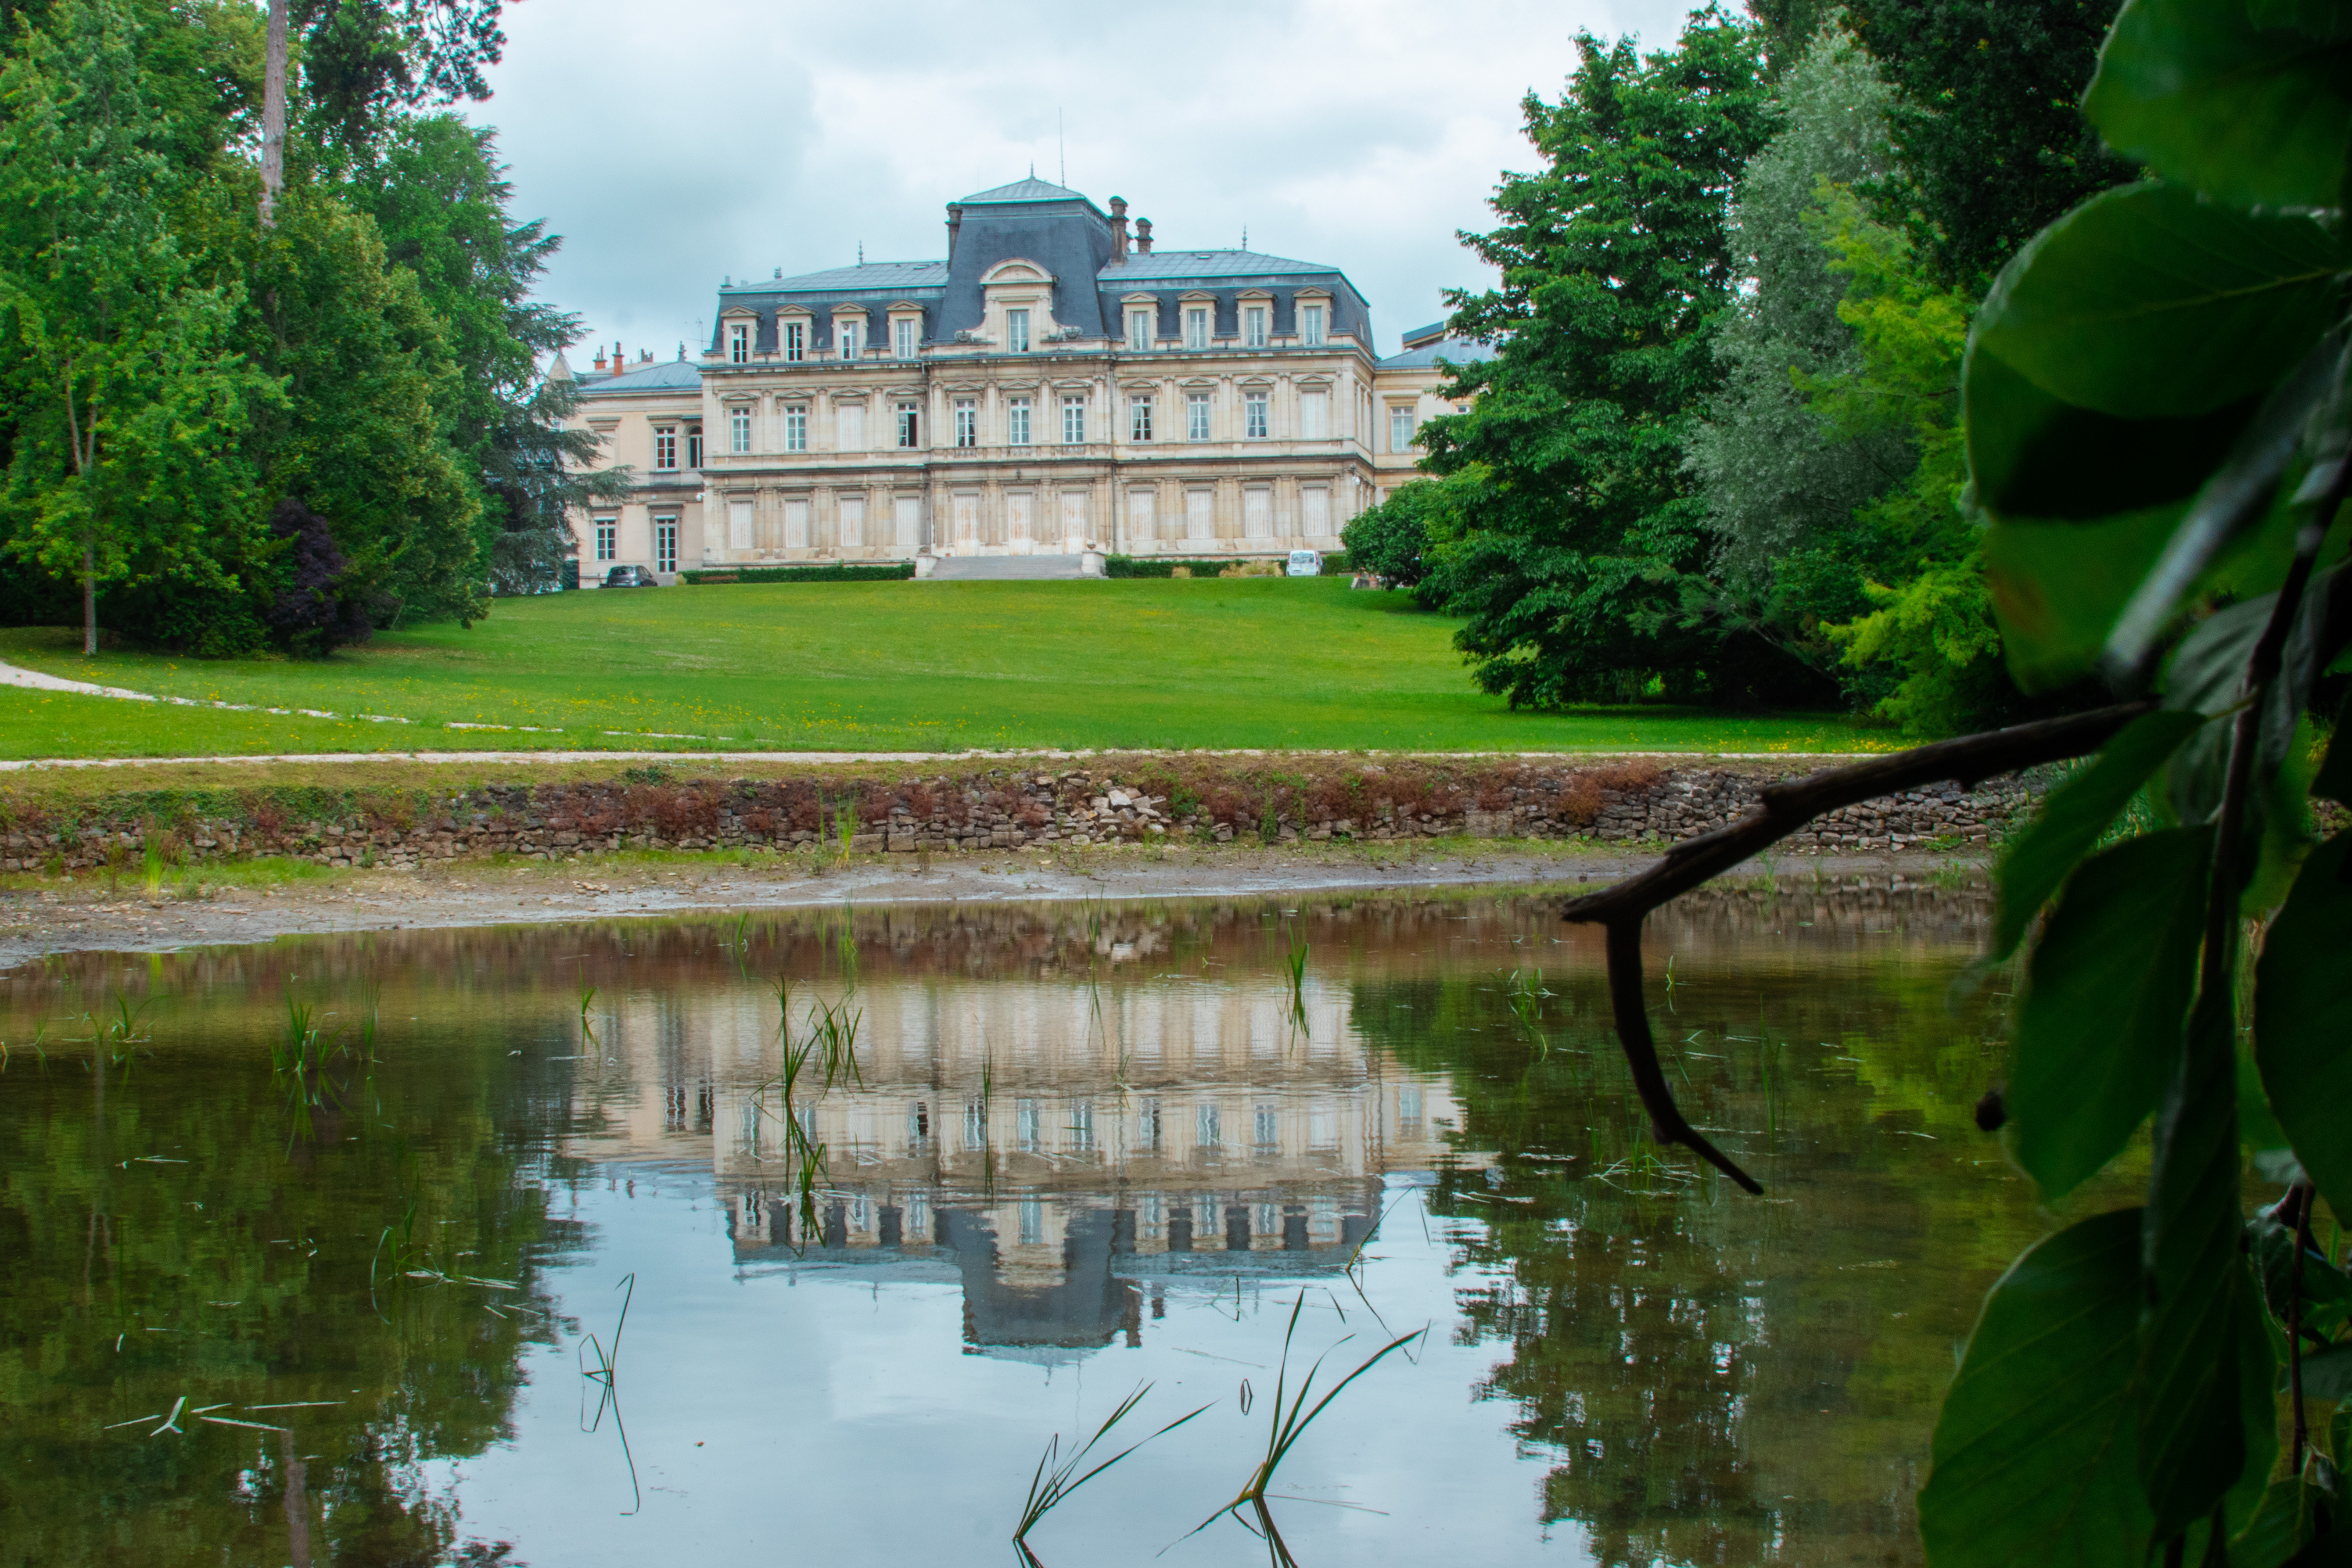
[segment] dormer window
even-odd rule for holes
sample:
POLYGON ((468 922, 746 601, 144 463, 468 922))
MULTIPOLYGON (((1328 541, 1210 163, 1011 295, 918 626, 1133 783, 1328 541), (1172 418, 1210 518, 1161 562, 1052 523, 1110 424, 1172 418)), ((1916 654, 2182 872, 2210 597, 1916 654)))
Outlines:
POLYGON ((1130 351, 1139 353, 1148 352, 1151 349, 1156 323, 1156 310, 1146 309, 1130 310, 1127 315, 1128 346, 1130 351))
POLYGON ((1267 325, 1268 310, 1263 306, 1250 306, 1243 311, 1245 346, 1252 348, 1265 348, 1267 344, 1267 325))
POLYGON ((807 336, 807 324, 800 321, 789 321, 782 324, 781 333, 784 362, 794 363, 803 363, 806 356, 807 336))
POLYGON ((728 330, 728 351, 730 363, 745 364, 750 363, 751 350, 751 326, 748 323, 732 323, 728 330))
POLYGON ((1006 336, 1008 353, 1024 353, 1030 352, 1030 311, 1025 309, 1009 309, 1006 313, 1006 336))
POLYGON ((914 359, 917 353, 919 322, 912 318, 900 318, 893 321, 893 356, 902 360, 914 359))
POLYGON ((1326 316, 1325 307, 1318 304, 1301 304, 1297 310, 1301 340, 1305 346, 1313 347, 1324 346, 1327 341, 1325 325, 1326 316))
POLYGON ((836 321, 835 329, 837 354, 841 360, 853 361, 862 357, 863 323, 854 321, 836 321))
POLYGON ((1185 346, 1191 350, 1203 350, 1208 349, 1211 327, 1209 308, 1203 307, 1188 307, 1185 311, 1185 346))

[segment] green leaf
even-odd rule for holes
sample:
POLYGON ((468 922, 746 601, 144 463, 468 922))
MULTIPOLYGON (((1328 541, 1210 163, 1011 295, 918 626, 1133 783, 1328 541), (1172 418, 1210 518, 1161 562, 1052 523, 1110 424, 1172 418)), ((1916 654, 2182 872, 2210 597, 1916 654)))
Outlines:
MULTIPOLYGON (((2340 1345, 2304 1357, 2301 1371, 2305 1399, 2326 1402, 2341 1402, 2352 1396, 2352 1345, 2340 1345)), ((2287 1392, 2292 1373, 2283 1368, 2278 1385, 2279 1392, 2287 1392)))
POLYGON ((2285 1477, 2269 1484, 2242 1531, 2230 1543, 2229 1568, 2283 1568, 2308 1541, 2315 1525, 2315 1506, 2332 1501, 2325 1493, 2297 1477, 2285 1477))
POLYGON ((2093 669, 2116 619, 2168 540, 2180 512, 2177 506, 2080 525, 1997 521, 1984 535, 1987 580, 2011 676, 2027 691, 2047 690, 2068 684, 2093 669))
POLYGON ((2210 829, 2168 829, 2126 841, 2084 861, 2075 869, 2032 957, 2027 990, 2019 1012, 2010 1083, 2005 1096, 2015 1157, 2050 1201, 2074 1188, 2114 1156, 2157 1106, 2180 1059, 2183 1021, 2191 1000, 2212 844, 2210 829))
POLYGON ((2201 201, 2191 190, 2147 183, 2103 192, 2048 226, 2003 268, 1979 313, 1973 341, 2063 404, 2129 420, 2200 416, 2272 390, 2339 318, 2337 277, 2347 265, 2345 247, 2328 229, 2308 216, 2244 213, 2201 201))
POLYGON ((2201 727, 2202 720, 2186 712, 2157 712, 2142 716, 2108 742, 2093 761, 2051 790, 2035 819, 2003 854, 1999 874, 1999 906, 1990 959, 2006 959, 2074 865, 2086 855, 2141 787, 2183 742, 2201 727))
POLYGON ((2250 1460, 2242 1384, 2244 1334, 2260 1331, 2256 1292, 2240 1250, 2242 1225, 2238 1192, 2241 1160, 2234 1089, 2234 1025, 2231 997, 2226 989, 2200 996, 2190 1020, 2181 1063, 2158 1118, 2145 1239, 2148 1302, 2140 1332, 2138 1471, 2156 1521, 2158 1540, 2168 1539, 2207 1515, 2242 1479, 2250 1460))
MULTIPOLYGON (((2164 708, 2211 717, 2223 713, 2240 700, 2252 652, 2270 616, 2275 594, 2226 606, 2198 624, 2176 651, 2165 674, 2164 708)), ((2176 818, 2186 825, 2210 822, 2221 805, 2233 727, 2224 722, 2211 724, 2187 741, 2168 763, 2165 796, 2176 818)))
POLYGON ((2292 29, 2321 41, 2335 42, 2352 40, 2352 6, 2342 0, 2250 0, 2246 12, 2254 28, 2265 30, 2292 29))
POLYGON ((2150 1517, 2134 1479, 2134 1346, 2140 1298, 2140 1214, 2135 1208, 2095 1216, 2040 1242, 2021 1255, 1992 1289, 1939 1415, 1932 1444, 1932 1474, 1918 1500, 1922 1537, 1931 1568, 2007 1568, 2028 1563, 2045 1568, 2140 1568, 2150 1517))
POLYGON ((2254 1024, 2256 1058, 2270 1101, 2303 1164, 2336 1214, 2352 1214, 2352 1118, 2344 1113, 2352 1101, 2352 984, 2347 984, 2346 956, 2352 941, 2352 833, 2339 833, 2307 858, 2266 937, 2256 970, 2254 1024))
POLYGON ((2347 330, 2340 326, 2326 334, 2269 395, 2239 437, 2227 459, 2201 489, 2163 554, 2122 615, 2106 648, 2106 663, 2115 675, 2128 676, 2137 670, 2189 591, 2230 547, 2255 531, 2273 508, 2287 464, 2307 446, 2315 414, 2332 406, 2345 380, 2347 330))
POLYGON ((2055 396, 1977 339, 1963 360, 1962 389, 1968 455, 1975 500, 1996 517, 2012 521, 2090 521, 2185 500, 2194 495, 2226 455, 2262 400, 2252 394, 2238 403, 2194 416, 2128 419, 2081 407, 2055 396))
MULTIPOLYGON (((2339 202, 2352 127, 2352 60, 2345 47, 2250 17, 2246 6, 2228 0, 2130 0, 2116 18, 2084 100, 2084 113, 2111 146, 2170 178, 2233 205, 2331 206, 2339 202)), ((2286 0, 2298 14, 2341 16, 2340 7, 2307 0, 2286 0)), ((2337 21, 2322 22, 2335 37, 2337 21)))
POLYGON ((2336 714, 2326 753, 2311 787, 2313 795, 2352 805, 2352 741, 2347 741, 2347 724, 2352 724, 2352 695, 2348 695, 2336 714))

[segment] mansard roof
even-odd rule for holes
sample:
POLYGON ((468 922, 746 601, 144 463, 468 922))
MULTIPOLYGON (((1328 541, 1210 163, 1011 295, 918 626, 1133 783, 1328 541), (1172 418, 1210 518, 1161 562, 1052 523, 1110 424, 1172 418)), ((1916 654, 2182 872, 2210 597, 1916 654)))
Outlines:
POLYGON ((701 384, 700 366, 680 360, 638 365, 617 374, 593 371, 574 373, 584 395, 598 395, 614 392, 640 392, 697 389, 701 384))
POLYGON ((1492 358, 1494 348, 1471 339, 1442 335, 1434 339, 1414 338, 1415 346, 1375 363, 1378 370, 1402 370, 1434 368, 1440 359, 1459 365, 1492 358))
POLYGON ((1067 201, 1089 201, 1082 194, 1060 185, 1038 179, 1033 175, 1007 184, 962 197, 961 204, 966 205, 1035 202, 1067 201))
POLYGON ((1114 260, 1099 269, 1101 279, 1159 283, 1306 274, 1339 274, 1342 269, 1331 265, 1296 260, 1239 249, 1214 250, 1156 250, 1150 254, 1131 254, 1122 260, 1114 260))
POLYGON ((721 294, 772 294, 807 291, 832 291, 868 293, 943 287, 948 279, 948 264, 944 261, 896 261, 856 264, 779 279, 748 280, 723 287, 721 294))

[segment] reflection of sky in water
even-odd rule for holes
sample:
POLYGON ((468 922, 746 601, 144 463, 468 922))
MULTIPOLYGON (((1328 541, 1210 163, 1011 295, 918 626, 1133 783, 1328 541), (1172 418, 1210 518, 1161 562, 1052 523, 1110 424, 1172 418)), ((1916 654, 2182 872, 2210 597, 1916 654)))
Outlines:
MULTIPOLYGON (((214 1427, 179 1449, 108 1424, 173 1401, 343 1400, 299 1417, 315 1563, 454 1562, 466 1543, 507 1542, 529 1563, 968 1561, 1001 1553, 1047 1438, 1089 1432, 1132 1388, 1155 1384, 1127 1440, 1198 1405, 1213 1408, 1081 1490, 1032 1537, 1047 1564, 1148 1563, 1236 1492, 1263 1452, 1290 1307, 1303 1298, 1292 1378, 1328 1349, 1325 1387, 1398 1331, 1429 1331, 1343 1394, 1281 1468, 1276 1514, 1302 1563, 1916 1563, 1912 1509, 1934 1407, 1985 1285, 2042 1223, 1969 1114, 1998 1061, 1991 1023, 1945 1005, 1984 914, 1974 900, 1730 896, 1688 900, 1652 922, 1655 1016, 1685 1105, 1771 1188, 1755 1204, 1649 1145, 1607 1028, 1596 933, 1559 930, 1527 899, 1363 898, 1299 911, 1311 963, 1294 1007, 1280 905, 887 910, 782 916, 751 932, 718 921, 294 942, 125 965, 99 956, 0 976, 0 1037, 125 988, 162 994, 155 1045, 105 1092, 82 1065, 0 1082, 0 1219, 26 1242, 0 1303, 27 1331, 2 1381, 0 1562, 100 1563, 129 1540, 159 1563, 201 1540, 241 1561, 294 1561, 278 1440, 214 1427), (334 1103, 291 1121, 263 1050, 298 994, 349 1025, 371 984, 383 996, 384 1060, 336 1069, 334 1103), (859 1074, 782 1091, 773 976, 790 975, 793 1020, 843 996, 855 972, 859 1074), (581 1365, 589 1331, 609 1347, 624 1275, 635 1274, 616 1385, 635 1477, 581 1365), (106 1521, 66 1507, 63 1478, 89 1476, 106 1521), (471 1269, 518 1280, 513 1296, 437 1280, 471 1269), (825 1146, 825 1176, 802 1192, 798 1152, 825 1146)), ((1167 1551, 1170 1563, 1262 1561, 1259 1545, 1227 1521, 1167 1551)))
MULTIPOLYGON (((580 1381, 568 1349, 531 1356, 513 1441, 456 1467, 469 1534, 516 1541, 536 1563, 743 1562, 753 1550, 784 1550, 791 1560, 877 1563, 997 1558, 1037 1457, 1054 1433, 1092 1428, 1139 1381, 1155 1384, 1135 1436, 1203 1403, 1216 1407, 1097 1479, 1039 1526, 1032 1541, 1047 1563, 1146 1563, 1241 1486, 1263 1444, 1285 1327, 1302 1284, 1307 1298, 1293 1354, 1298 1366, 1352 1332, 1326 1367, 1344 1373, 1385 1341, 1366 1305, 1336 1272, 1293 1279, 1271 1272, 1244 1280, 1237 1320, 1233 1276, 1150 1280, 1139 1338, 1055 1367, 969 1352, 962 1293, 953 1280, 872 1279, 873 1269, 814 1263, 736 1270, 726 1214, 698 1177, 639 1180, 634 1198, 601 1187, 580 1195, 597 1248, 555 1283, 564 1310, 599 1327, 617 1302, 607 1283, 632 1267, 639 1279, 622 1359, 623 1410, 646 1500, 638 1518, 616 1519, 632 1496, 614 1431, 580 1433, 580 1381), (1255 1395, 1249 1417, 1237 1407, 1244 1377, 1255 1395)), ((1283 1467, 1278 1491, 1385 1510, 1382 1515, 1297 1501, 1278 1505, 1286 1539, 1307 1562, 1582 1561, 1565 1538, 1546 1551, 1529 1517, 1538 1469, 1519 1461, 1493 1409, 1465 1397, 1495 1361, 1491 1349, 1455 1347, 1444 1337, 1459 1277, 1448 1278, 1441 1221, 1424 1241, 1419 1196, 1401 1183, 1383 1237, 1367 1249, 1366 1294, 1399 1333, 1435 1321, 1434 1342, 1417 1366, 1392 1354, 1332 1406, 1283 1467)), ((1227 1521, 1168 1552, 1168 1563, 1249 1562, 1263 1551, 1227 1521)))

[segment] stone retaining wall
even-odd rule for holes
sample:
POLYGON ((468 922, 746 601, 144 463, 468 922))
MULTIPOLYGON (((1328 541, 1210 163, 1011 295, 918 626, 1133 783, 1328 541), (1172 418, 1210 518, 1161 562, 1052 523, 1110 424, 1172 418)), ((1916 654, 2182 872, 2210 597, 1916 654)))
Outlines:
MULTIPOLYGON (((1404 762, 1193 758, 1123 758, 1087 767, 976 769, 936 775, 724 781, 654 776, 625 782, 490 785, 454 795, 361 790, 322 800, 319 792, 216 792, 194 800, 130 796, 49 817, 17 808, 0 827, 0 871, 75 870, 142 864, 150 846, 168 864, 276 854, 334 865, 404 867, 499 854, 552 859, 624 849, 824 851, 935 853, 1163 842, 1384 841, 1447 837, 1664 843, 1692 837, 1746 815, 1778 769, 1672 765, 1650 760, 1404 762)), ((1789 852, 1982 847, 2035 797, 2036 787, 2013 776, 1966 792, 1955 785, 1908 792, 1845 809, 1784 842, 1789 852)))

